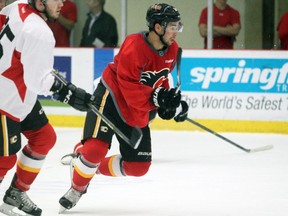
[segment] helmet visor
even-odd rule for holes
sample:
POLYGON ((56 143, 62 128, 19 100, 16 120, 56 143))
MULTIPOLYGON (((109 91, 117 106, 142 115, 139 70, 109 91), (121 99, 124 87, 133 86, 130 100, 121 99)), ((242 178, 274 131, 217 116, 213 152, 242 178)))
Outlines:
POLYGON ((169 32, 181 32, 183 31, 183 27, 184 27, 182 22, 180 21, 176 22, 169 22, 166 28, 166 31, 169 32))

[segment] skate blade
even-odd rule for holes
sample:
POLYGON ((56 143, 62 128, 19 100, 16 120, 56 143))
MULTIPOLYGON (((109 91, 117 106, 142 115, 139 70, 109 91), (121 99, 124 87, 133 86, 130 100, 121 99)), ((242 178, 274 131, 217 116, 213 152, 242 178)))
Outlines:
POLYGON ((70 163, 70 177, 71 183, 73 183, 72 179, 73 180, 74 164, 76 163, 77 158, 72 158, 71 162, 70 163))
POLYGON ((4 203, 0 206, 0 212, 4 214, 4 215, 13 216, 31 216, 31 215, 24 212, 20 210, 17 207, 4 203))
POLYGON ((59 214, 60 214, 64 213, 67 209, 61 205, 60 206, 58 213, 59 214))
POLYGON ((73 182, 73 173, 74 167, 71 163, 70 166, 70 175, 71 185, 73 182))

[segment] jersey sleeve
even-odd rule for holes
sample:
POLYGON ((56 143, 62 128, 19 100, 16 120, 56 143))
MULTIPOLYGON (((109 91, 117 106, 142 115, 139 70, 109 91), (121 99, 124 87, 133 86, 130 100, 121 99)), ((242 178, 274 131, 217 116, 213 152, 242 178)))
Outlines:
POLYGON ((199 24, 207 24, 207 8, 204 8, 201 12, 199 20, 199 24))
POLYGON ((236 10, 233 9, 232 12, 232 18, 231 19, 232 25, 235 24, 239 24, 240 26, 240 13, 236 10))
POLYGON ((55 40, 51 31, 47 25, 39 25, 38 28, 32 27, 33 22, 29 22, 24 25, 23 32, 15 48, 21 52, 21 62, 24 68, 24 79, 25 83, 29 89, 37 94, 46 96, 50 94, 50 89, 54 82, 54 78, 51 72, 53 68, 54 61, 54 57, 53 52, 55 44, 55 40))

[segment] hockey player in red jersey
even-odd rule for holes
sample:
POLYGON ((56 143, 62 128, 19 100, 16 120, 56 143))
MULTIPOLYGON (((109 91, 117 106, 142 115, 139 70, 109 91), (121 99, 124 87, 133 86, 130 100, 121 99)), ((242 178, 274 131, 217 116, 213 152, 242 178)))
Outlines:
POLYGON ((54 145, 56 141, 56 135, 54 130, 50 124, 37 98, 37 95, 53 95, 59 100, 69 104, 76 109, 82 111, 89 111, 87 103, 93 102, 90 94, 70 83, 65 85, 57 78, 52 74, 54 57, 53 52, 55 41, 53 34, 45 21, 49 18, 57 18, 63 5, 63 0, 19 0, 3 8, 0 13, 0 120, 0 182, 2 182, 8 171, 12 169, 17 162, 16 172, 9 188, 6 192, 3 199, 4 203, 0 207, 0 212, 9 215, 19 215, 12 210, 16 208, 22 211, 21 215, 30 215, 41 216, 42 210, 28 197, 27 192, 39 173, 47 154, 54 145), (28 142, 21 150, 21 133, 27 138, 28 142))
POLYGON ((176 59, 178 48, 176 37, 183 27, 180 19, 180 15, 176 8, 167 4, 162 3, 153 5, 148 8, 146 17, 149 31, 135 34, 127 36, 113 62, 108 64, 103 73, 99 84, 94 92, 96 100, 96 105, 100 112, 104 115, 120 129, 126 134, 131 134, 133 125, 141 128, 143 137, 137 149, 133 149, 124 141, 120 137, 116 136, 120 145, 120 154, 106 157, 106 155, 110 147, 114 131, 104 122, 92 112, 87 113, 83 134, 82 147, 74 164, 71 188, 59 199, 60 207, 59 213, 63 212, 67 209, 74 207, 84 193, 86 193, 88 185, 96 172, 108 176, 142 176, 147 173, 151 164, 151 140, 149 122, 151 119, 149 114, 158 112, 159 116, 164 119, 170 119, 174 118, 177 121, 183 121, 187 118, 188 106, 186 102, 181 100, 181 92, 169 86, 168 74, 171 73, 176 63, 176 59), (178 111, 176 115, 176 108, 178 111))

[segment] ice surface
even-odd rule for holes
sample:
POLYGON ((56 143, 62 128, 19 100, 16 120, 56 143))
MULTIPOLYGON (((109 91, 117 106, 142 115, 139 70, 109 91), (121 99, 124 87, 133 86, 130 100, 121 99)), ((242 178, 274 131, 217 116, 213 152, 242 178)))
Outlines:
MULTIPOLYGON (((254 148, 271 144, 275 147, 271 150, 254 153, 247 153, 209 133, 188 131, 184 132, 162 131, 152 131, 153 153, 153 162, 149 172, 144 177, 128 177, 116 178, 96 175, 90 184, 88 191, 73 209, 67 211, 62 215, 81 216, 87 215, 104 216, 213 216, 288 216, 288 135, 234 133, 220 133, 245 148, 254 148)), ((58 215, 59 206, 58 200, 70 187, 69 167, 60 164, 60 159, 63 155, 72 151, 74 145, 81 137, 82 130, 78 128, 56 128, 58 135, 57 144, 50 153, 41 172, 28 194, 35 203, 44 210, 42 216, 51 216, 58 215)), ((14 172, 10 172, 4 180, 0 188, 1 200, 10 182, 14 172)), ((118 153, 118 143, 114 141, 109 154, 118 153)))

